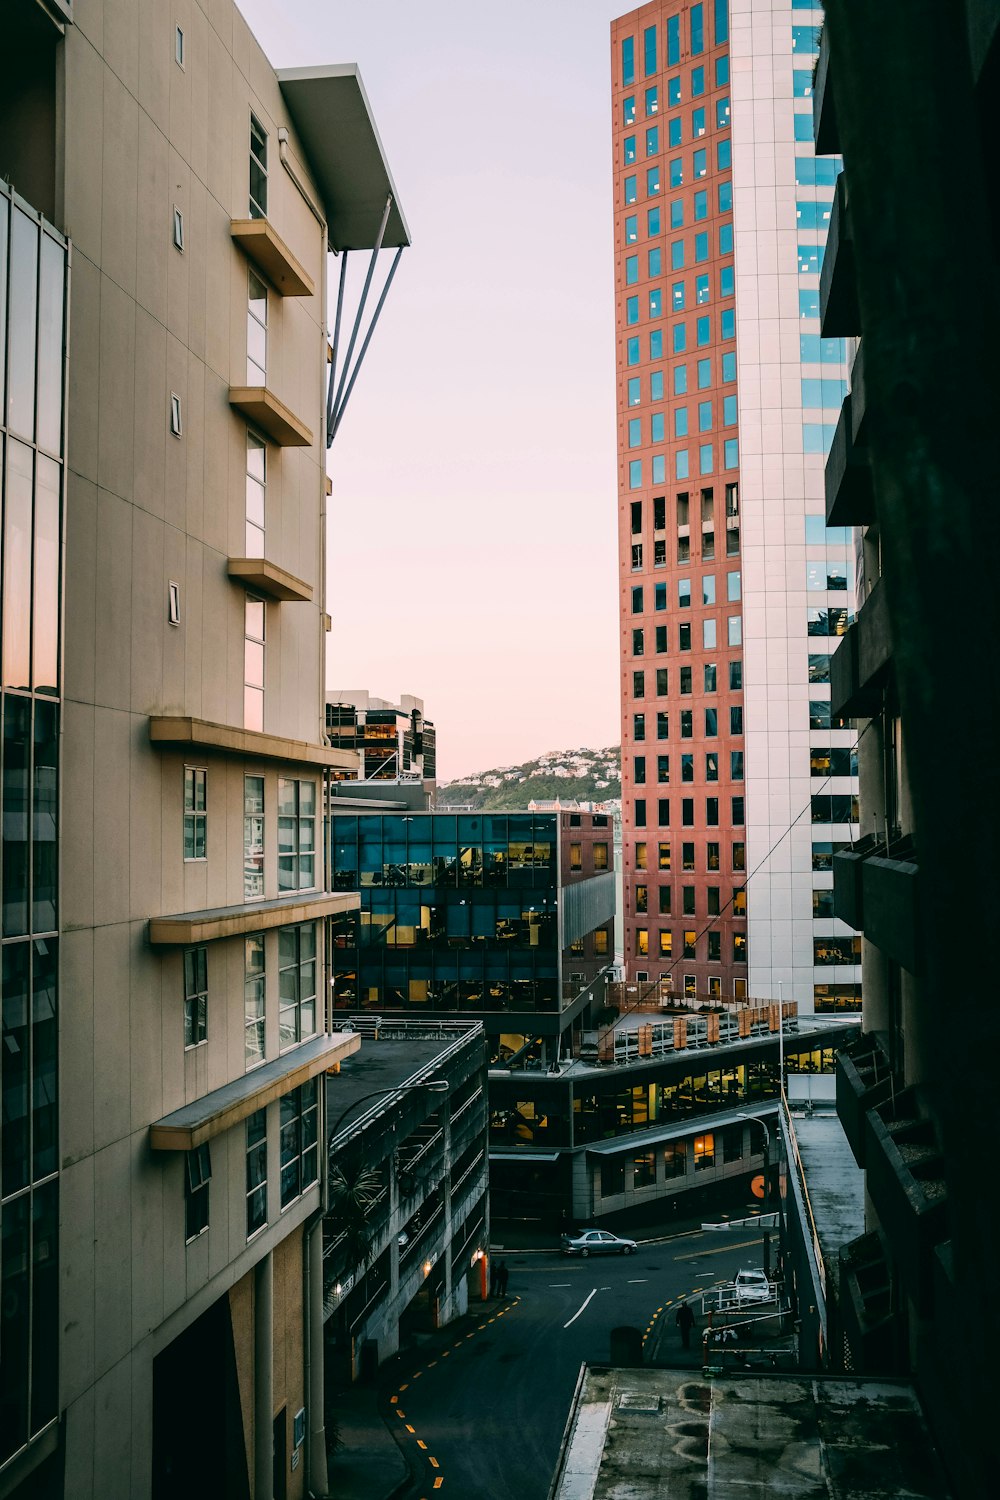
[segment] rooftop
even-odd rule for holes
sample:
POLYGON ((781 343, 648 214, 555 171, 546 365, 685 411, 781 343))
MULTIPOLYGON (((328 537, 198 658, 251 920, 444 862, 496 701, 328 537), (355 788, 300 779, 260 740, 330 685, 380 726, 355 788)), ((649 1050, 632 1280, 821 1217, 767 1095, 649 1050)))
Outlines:
POLYGON ((344 1060, 337 1075, 329 1077, 327 1083, 328 1111, 338 1135, 365 1116, 395 1109, 398 1101, 393 1092, 435 1076, 435 1068, 480 1030, 479 1023, 453 1024, 438 1029, 430 1025, 398 1023, 393 1021, 392 1036, 364 1037, 359 1050, 344 1060), (383 1098, 368 1099, 373 1093, 383 1098))
POLYGON ((745 1374, 708 1380, 695 1371, 587 1369, 570 1419, 553 1491, 554 1500, 724 1500, 758 1500, 775 1495, 790 1500, 945 1500, 949 1494, 918 1401, 910 1384, 887 1380, 849 1380, 745 1374))

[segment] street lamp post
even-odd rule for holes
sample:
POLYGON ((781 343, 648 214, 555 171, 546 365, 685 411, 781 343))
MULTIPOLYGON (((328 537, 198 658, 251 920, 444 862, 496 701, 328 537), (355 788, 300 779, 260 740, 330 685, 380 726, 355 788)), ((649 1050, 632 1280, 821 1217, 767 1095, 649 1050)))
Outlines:
MULTIPOLYGON (((770 1131, 766 1122, 760 1117, 745 1113, 739 1113, 738 1118, 757 1123, 761 1128, 764 1134, 764 1179, 762 1204, 763 1208, 762 1217, 766 1218, 769 1208, 770 1131)), ((762 1255, 764 1273, 770 1275, 770 1237, 766 1223, 762 1231, 762 1255)))

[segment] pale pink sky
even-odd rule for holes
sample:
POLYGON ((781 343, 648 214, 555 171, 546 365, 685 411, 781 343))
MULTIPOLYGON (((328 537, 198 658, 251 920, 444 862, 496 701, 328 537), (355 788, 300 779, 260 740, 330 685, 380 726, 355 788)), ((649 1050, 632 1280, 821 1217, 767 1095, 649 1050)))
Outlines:
MULTIPOLYGON (((525 759, 548 750, 618 741, 613 300, 610 175, 609 20, 629 7, 614 0, 503 0, 489 6, 442 0, 240 0, 241 10, 276 67, 358 62, 412 235, 332 452, 329 685, 422 696, 438 731, 440 780, 525 759)), ((353 264, 356 287, 365 273, 360 255, 353 264)))

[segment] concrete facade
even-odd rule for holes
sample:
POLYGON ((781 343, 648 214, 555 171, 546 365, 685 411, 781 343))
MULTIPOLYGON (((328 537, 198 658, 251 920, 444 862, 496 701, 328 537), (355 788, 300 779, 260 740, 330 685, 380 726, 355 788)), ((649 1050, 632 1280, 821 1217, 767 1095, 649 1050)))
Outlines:
MULTIPOLYGON (((325 575, 328 163, 311 159, 295 128, 294 90, 276 75, 232 1, 78 0, 72 5, 15 5, 23 82, 5 90, 4 116, 38 128, 6 135, 0 169, 28 191, 69 243, 62 654, 59 855, 58 1170, 58 1337, 36 1320, 30 1368, 58 1370, 55 1410, 20 1409, 0 1457, 0 1494, 145 1497, 207 1490, 267 1498, 325 1488, 321 1363, 313 1305, 321 1310, 321 1256, 313 1252, 323 1200, 324 1077, 360 1040, 328 1031, 326 914, 353 901, 324 893, 322 813, 327 776, 357 763, 324 741, 325 575), (179 1418, 202 1380, 206 1439, 194 1447, 179 1418), (47 178, 37 144, 51 138, 47 178)), ((355 74, 336 69, 319 84, 367 111, 355 74)), ((6 1342, 3 1386, 17 1405, 18 1343, 6 1342)), ((18 1276, 12 1250, 3 1276, 18 1276)))

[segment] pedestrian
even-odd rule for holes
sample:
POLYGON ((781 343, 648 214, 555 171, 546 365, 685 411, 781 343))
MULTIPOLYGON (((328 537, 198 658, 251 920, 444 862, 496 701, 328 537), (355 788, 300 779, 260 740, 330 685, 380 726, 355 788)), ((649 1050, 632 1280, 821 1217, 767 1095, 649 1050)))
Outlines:
POLYGON ((681 1334, 682 1346, 685 1350, 690 1348, 691 1331, 695 1324, 695 1315, 686 1302, 682 1301, 678 1308, 675 1320, 681 1334))
POLYGON ((509 1276, 509 1270, 505 1261, 501 1261, 498 1268, 498 1287, 500 1298, 506 1298, 509 1276))

